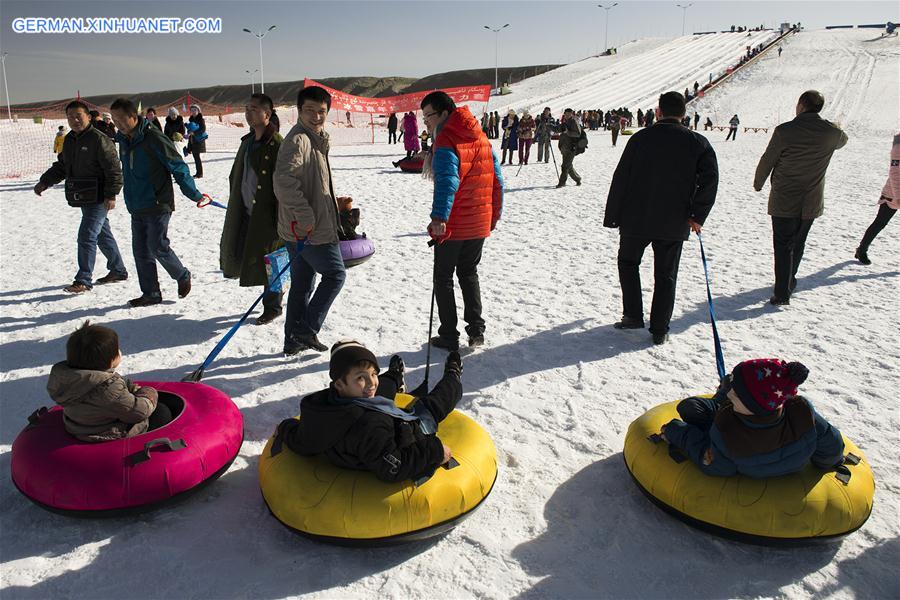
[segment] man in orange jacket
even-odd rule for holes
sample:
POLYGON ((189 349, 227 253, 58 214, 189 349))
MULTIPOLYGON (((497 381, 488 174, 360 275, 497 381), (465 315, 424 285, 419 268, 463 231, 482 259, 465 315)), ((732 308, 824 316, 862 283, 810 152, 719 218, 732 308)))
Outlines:
POLYGON ((453 351, 458 350, 459 340, 452 274, 456 271, 464 301, 464 317, 469 347, 475 347, 484 344, 484 324, 477 267, 481 259, 484 241, 494 229, 501 215, 503 198, 503 183, 498 160, 480 125, 467 107, 458 107, 445 92, 435 91, 426 96, 421 103, 425 124, 434 141, 430 171, 435 181, 429 233, 436 242, 434 260, 434 290, 440 321, 438 335, 430 340, 431 345, 453 351))

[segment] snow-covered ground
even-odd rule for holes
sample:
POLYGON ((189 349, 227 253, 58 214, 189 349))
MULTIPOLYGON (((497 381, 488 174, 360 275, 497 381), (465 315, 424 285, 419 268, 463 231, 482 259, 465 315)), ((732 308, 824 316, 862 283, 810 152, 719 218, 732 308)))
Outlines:
POLYGON ((747 46, 757 46, 777 37, 778 31, 765 30, 745 33, 725 33, 683 36, 672 40, 649 39, 626 44, 616 56, 597 56, 564 66, 513 85, 512 95, 492 98, 489 108, 504 114, 510 107, 516 110, 529 109, 535 115, 548 105, 555 115, 568 107, 577 110, 622 107, 631 107, 632 111, 654 106, 659 94, 665 91, 691 89, 695 81, 703 85, 723 73, 737 62, 747 46))
MULTIPOLYGON (((749 357, 776 356, 803 361, 812 371, 804 389, 822 413, 859 445, 871 460, 877 483, 874 512, 865 527, 835 545, 798 549, 761 548, 724 541, 687 527, 653 507, 631 483, 621 456, 627 424, 657 403, 713 389, 716 377, 699 249, 695 238, 684 249, 670 343, 654 348, 646 331, 616 331, 611 326, 622 310, 615 262, 617 234, 600 226, 609 182, 624 143, 613 149, 605 132, 592 132, 589 151, 575 162, 586 184, 557 191, 553 163, 504 168, 507 190, 503 221, 486 245, 481 270, 488 345, 465 359, 463 410, 484 425, 496 441, 501 467, 495 489, 480 511, 441 539, 378 551, 321 546, 290 533, 268 514, 257 487, 257 458, 277 422, 297 412, 299 396, 327 384, 327 355, 282 358, 282 323, 243 326, 203 380, 231 394, 245 416, 246 440, 236 463, 220 480, 180 505, 134 518, 90 522, 45 513, 21 496, 10 482, 10 446, 29 413, 50 402, 44 388, 51 363, 62 359, 67 335, 87 317, 117 329, 126 356, 120 371, 137 378, 175 380, 194 368, 258 293, 223 280, 218 270, 218 242, 225 211, 181 202, 170 227, 171 243, 195 276, 192 295, 176 301, 175 283, 163 278, 164 305, 128 310, 124 301, 139 294, 136 278, 72 298, 61 291, 74 273, 78 212, 67 207, 58 188, 37 199, 31 192, 34 178, 0 182, 0 477, 2 598, 137 598, 428 597, 669 598, 782 597, 900 598, 900 498, 897 299, 900 288, 900 224, 893 221, 871 247, 869 268, 853 261, 853 250, 872 216, 886 174, 891 137, 898 125, 900 48, 896 38, 866 43, 872 32, 807 32, 791 38, 780 61, 768 58, 704 100, 700 113, 739 114, 746 124, 790 118, 799 93, 814 86, 826 93, 825 117, 843 121, 851 141, 834 156, 826 183, 826 213, 812 229, 796 295, 784 310, 766 305, 772 285, 770 228, 765 194, 752 191, 752 173, 769 135, 747 133, 726 144, 724 131, 710 134, 722 170, 718 199, 704 231, 721 334, 728 366, 749 357)), ((413 385, 423 377, 432 259, 423 234, 430 207, 431 183, 389 167, 401 148, 377 145, 334 148, 332 162, 337 192, 353 196, 379 249, 371 261, 352 270, 320 336, 326 344, 351 335, 367 344, 384 360, 396 351, 405 357, 413 385)), ((210 153, 201 189, 224 201, 233 153, 210 153)), ((128 214, 120 207, 111 214, 112 225, 133 274, 128 214)), ((651 279, 649 255, 642 270, 648 307, 651 279)))

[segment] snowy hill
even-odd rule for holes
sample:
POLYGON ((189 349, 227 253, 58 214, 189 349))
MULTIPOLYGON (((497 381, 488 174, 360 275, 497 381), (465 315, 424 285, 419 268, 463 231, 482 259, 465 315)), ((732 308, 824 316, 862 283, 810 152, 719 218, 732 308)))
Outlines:
POLYGON ((660 93, 672 90, 681 91, 692 86, 695 81, 703 85, 732 66, 745 51, 746 46, 756 46, 777 37, 777 32, 769 30, 749 33, 726 33, 684 36, 670 41, 648 40, 630 44, 622 48, 617 56, 592 57, 528 79, 513 86, 513 94, 492 100, 490 108, 504 113, 510 108, 520 111, 528 108, 534 115, 548 105, 556 115, 568 106, 576 110, 619 107, 643 108, 654 105, 660 93))
MULTIPOLYGON (((242 327, 203 379, 233 397, 245 418, 245 441, 238 459, 221 479, 182 504, 134 518, 86 521, 49 514, 27 501, 10 482, 10 446, 32 410, 50 403, 45 388, 50 365, 64 358, 66 337, 86 318, 117 329, 125 356, 120 372, 137 379, 176 380, 194 368, 259 293, 223 279, 217 265, 224 210, 196 208, 181 198, 170 227, 172 246, 195 276, 192 295, 177 301, 174 283, 160 270, 165 302, 153 308, 127 309, 124 302, 139 294, 132 258, 129 219, 122 206, 109 215, 132 278, 74 298, 61 292, 75 271, 75 235, 81 215, 65 205, 60 187, 34 197, 34 178, 0 182, 0 506, 2 599, 30 598, 469 598, 899 598, 900 498, 897 299, 900 286, 900 222, 892 221, 870 249, 871 267, 853 261, 853 250, 876 211, 900 106, 900 46, 895 38, 869 43, 872 31, 804 32, 786 42, 781 60, 764 59, 697 105, 702 114, 739 112, 745 124, 790 119, 799 93, 817 87, 827 96, 823 117, 844 122, 851 141, 835 155, 826 179, 826 213, 813 226, 791 306, 779 310, 766 304, 772 287, 771 227, 764 193, 751 190, 752 173, 770 135, 739 132, 736 142, 724 142, 725 132, 709 133, 722 171, 718 200, 703 231, 726 362, 773 355, 801 361, 812 370, 802 389, 821 412, 864 450, 876 476, 875 511, 863 528, 834 545, 792 549, 759 548, 717 539, 676 521, 648 502, 629 479, 621 454, 626 427, 642 412, 659 403, 714 389, 716 378, 703 275, 696 238, 685 244, 670 342, 654 348, 647 332, 612 329, 622 309, 616 267, 617 233, 600 226, 610 179, 625 144, 612 149, 607 132, 591 132, 589 150, 574 163, 586 183, 557 190, 553 163, 504 168, 506 203, 502 222, 486 244, 480 270, 487 345, 465 358, 464 397, 459 407, 489 430, 498 448, 500 474, 492 495, 472 517, 441 539, 381 550, 355 550, 314 544, 287 531, 265 509, 257 483, 258 456, 277 422, 298 412, 299 396, 327 385, 327 355, 281 356, 283 321, 242 327)), ((425 244, 432 183, 390 168, 403 146, 374 145, 332 148, 335 189, 353 198, 378 249, 372 261, 352 269, 320 336, 327 345, 350 335, 368 344, 383 363, 396 351, 404 356, 412 386, 422 381, 433 256, 425 244)), ((529 81, 529 107, 597 106, 649 104, 661 85, 678 88, 705 74, 706 60, 665 59, 654 41, 645 52, 613 58, 606 75, 627 61, 648 61, 623 73, 654 75, 622 96, 603 96, 603 78, 587 86, 588 71, 566 81, 529 81)), ((200 188, 225 202, 233 152, 210 153, 200 188)), ((648 309, 653 264, 648 250, 641 270, 648 309)), ((16 151, 7 136, 0 152, 16 151)), ((446 354, 434 351, 436 369, 446 354)), ((94 276, 106 274, 101 258, 94 276)))

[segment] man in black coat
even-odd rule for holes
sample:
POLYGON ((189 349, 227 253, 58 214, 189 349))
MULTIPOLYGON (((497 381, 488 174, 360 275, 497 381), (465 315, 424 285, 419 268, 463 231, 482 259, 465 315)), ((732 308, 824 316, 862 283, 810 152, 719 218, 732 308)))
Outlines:
POLYGON ((659 104, 661 118, 656 124, 633 135, 627 145, 616 169, 610 186, 604 220, 604 227, 619 228, 621 237, 618 255, 618 270, 623 299, 623 318, 613 326, 619 329, 636 329, 644 327, 639 267, 645 248, 652 244, 654 255, 654 288, 649 327, 655 345, 665 343, 674 304, 677 274, 683 242, 688 239, 691 230, 699 232, 715 201, 718 182, 718 170, 715 152, 705 137, 680 124, 686 110, 684 97, 675 91, 660 95, 659 104))
POLYGON ((72 284, 64 288, 67 293, 78 294, 90 291, 95 283, 92 276, 98 246, 107 260, 108 275, 97 279, 97 285, 127 280, 128 274, 107 217, 108 211, 115 208, 117 195, 123 187, 123 177, 121 165, 115 145, 95 124, 103 121, 92 121, 87 104, 75 99, 66 106, 66 116, 71 130, 65 137, 62 150, 53 164, 42 176, 33 189, 39 197, 45 190, 66 179, 65 197, 70 206, 80 208, 82 216, 77 239, 77 254, 78 270, 72 284))

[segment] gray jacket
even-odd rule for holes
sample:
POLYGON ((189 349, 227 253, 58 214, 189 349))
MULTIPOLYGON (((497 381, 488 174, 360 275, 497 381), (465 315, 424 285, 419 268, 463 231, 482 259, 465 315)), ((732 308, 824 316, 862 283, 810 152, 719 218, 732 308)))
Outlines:
POLYGON ((66 430, 81 441, 98 442, 134 436, 147 432, 149 426, 148 419, 157 406, 158 395, 155 389, 148 387, 138 387, 113 371, 104 371, 73 369, 63 360, 52 367, 47 387, 50 397, 64 409, 64 421, 66 430))
POLYGON ((278 199, 278 235, 283 240, 293 242, 296 236, 303 238, 307 230, 312 226, 312 233, 307 243, 314 245, 338 243, 339 212, 333 188, 330 165, 328 161, 329 144, 328 133, 318 135, 306 129, 299 121, 285 137, 279 149, 272 181, 274 194, 278 199))
POLYGON ((824 210, 824 176, 834 151, 844 146, 848 140, 846 133, 830 122, 821 118, 817 113, 807 112, 799 115, 792 120, 776 127, 767 148, 759 161, 754 178, 754 189, 760 191, 771 173, 771 188, 768 206, 768 214, 777 217, 812 219, 820 217, 824 210))

